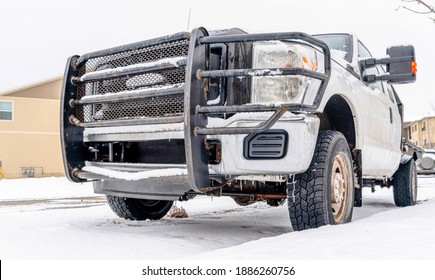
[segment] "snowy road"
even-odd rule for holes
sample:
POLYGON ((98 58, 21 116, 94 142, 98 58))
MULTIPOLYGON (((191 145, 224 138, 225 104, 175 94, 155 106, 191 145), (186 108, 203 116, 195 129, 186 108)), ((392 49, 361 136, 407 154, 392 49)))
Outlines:
POLYGON ((103 197, 93 194, 91 184, 73 184, 62 178, 0 180, 0 259, 184 259, 188 258, 247 259, 251 258, 270 259, 274 258, 289 259, 435 259, 435 177, 419 178, 419 203, 416 207, 398 208, 393 205, 392 190, 384 189, 372 194, 369 189, 364 189, 364 207, 355 208, 353 222, 342 226, 330 226, 302 232, 292 232, 286 206, 273 208, 263 204, 256 204, 246 207, 237 206, 231 199, 200 197, 188 202, 176 203, 187 210, 189 217, 184 219, 174 219, 167 217, 159 221, 127 221, 116 217, 106 204, 103 197))

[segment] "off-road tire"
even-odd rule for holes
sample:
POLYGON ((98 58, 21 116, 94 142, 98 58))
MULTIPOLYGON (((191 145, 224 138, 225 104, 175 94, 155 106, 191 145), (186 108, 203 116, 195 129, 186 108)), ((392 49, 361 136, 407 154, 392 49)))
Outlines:
POLYGON ((309 168, 303 173, 295 176, 294 180, 290 179, 288 185, 288 204, 290 219, 293 229, 296 231, 320 227, 325 225, 346 223, 351 221, 352 217, 354 198, 354 178, 351 155, 346 139, 340 132, 327 130, 319 133, 312 161, 309 168))
POLYGON ((413 158, 406 163, 402 164, 401 163, 398 169, 393 176, 393 187, 394 201, 396 206, 401 207, 405 207, 415 205, 417 201, 417 172, 415 162, 413 158))
POLYGON ((166 215, 173 205, 173 201, 157 200, 153 200, 130 198, 120 197, 107 195, 106 198, 109 205, 112 210, 118 217, 130 220, 144 220, 148 219, 152 220, 156 220, 160 219, 166 215))

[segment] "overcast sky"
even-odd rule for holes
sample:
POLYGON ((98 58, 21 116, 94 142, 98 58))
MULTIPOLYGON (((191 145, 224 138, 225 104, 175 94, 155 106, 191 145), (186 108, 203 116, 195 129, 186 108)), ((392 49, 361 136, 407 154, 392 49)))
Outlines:
MULTIPOLYGON (((356 34, 371 51, 373 55, 380 57, 385 55, 386 47, 394 45, 413 44, 416 49, 418 68, 417 82, 409 85, 401 85, 396 87, 406 109, 406 119, 414 119, 423 116, 435 107, 435 91, 432 87, 435 83, 435 24, 427 16, 414 14, 402 8, 396 9, 404 3, 399 0, 265 0, 261 1, 251 0, 243 1, 229 0, 209 1, 187 0, 172 1, 108 0, 101 1, 81 0, 68 1, 52 0, 1 0, 0 15, 0 92, 16 87, 62 74, 68 56, 129 43, 155 37, 187 30, 189 9, 191 9, 190 29, 201 26, 211 29, 220 29, 232 27, 239 27, 249 32, 273 32, 300 31, 312 34, 335 32, 347 32, 356 34)), ((416 4, 409 3, 408 8, 423 9, 416 4)), ((435 0, 427 0, 431 4, 435 4, 435 0)))

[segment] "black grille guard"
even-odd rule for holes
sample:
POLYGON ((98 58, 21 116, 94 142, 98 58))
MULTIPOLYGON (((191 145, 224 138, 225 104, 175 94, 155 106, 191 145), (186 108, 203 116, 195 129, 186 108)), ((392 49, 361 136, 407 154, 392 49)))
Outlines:
POLYGON ((88 152, 83 143, 83 130, 87 127, 101 127, 178 123, 184 122, 184 128, 185 148, 188 176, 192 190, 196 191, 209 186, 210 178, 208 166, 209 160, 205 142, 207 135, 238 134, 260 133, 272 127, 285 112, 314 112, 319 106, 331 74, 331 63, 330 50, 325 43, 309 35, 300 32, 255 34, 245 34, 210 36, 205 28, 196 28, 190 33, 181 33, 87 54, 80 56, 72 56, 67 63, 63 84, 61 102, 61 142, 66 175, 70 180, 78 182, 86 181, 90 176, 81 178, 75 175, 84 167, 88 152), (312 105, 302 104, 281 104, 276 106, 262 105, 239 105, 225 106, 207 105, 207 83, 209 78, 232 77, 245 77, 278 75, 282 76, 291 75, 302 75, 320 80, 320 86, 312 105), (210 45, 262 41, 276 41, 278 40, 298 40, 320 48, 324 55, 324 73, 320 73, 301 68, 250 69, 211 70, 207 68, 210 54, 210 45), (184 91, 184 111, 182 116, 159 116, 150 118, 126 119, 85 122, 76 116, 76 107, 89 105, 97 102, 106 103, 112 103, 128 101, 135 101, 155 96, 168 96, 180 94, 184 91), (106 71, 82 78, 83 74, 79 75, 79 67, 84 65, 88 60, 159 45, 186 39, 190 40, 186 60, 179 59, 176 65, 162 61, 151 67, 143 66, 127 71, 106 71), (184 88, 180 86, 142 91, 117 95, 100 95, 87 101, 78 96, 77 88, 79 84, 135 75, 168 69, 172 69, 181 66, 186 68, 184 88), (241 127, 235 128, 219 127, 207 128, 207 122, 209 115, 238 113, 239 112, 274 112, 270 118, 256 127, 241 127))

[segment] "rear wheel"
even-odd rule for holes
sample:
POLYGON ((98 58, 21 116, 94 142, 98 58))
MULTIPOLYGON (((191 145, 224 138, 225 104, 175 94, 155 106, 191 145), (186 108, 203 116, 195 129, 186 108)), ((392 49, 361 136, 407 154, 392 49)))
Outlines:
POLYGON ((173 205, 173 201, 157 200, 138 199, 113 196, 107 195, 106 197, 109 205, 113 212, 117 214, 119 217, 124 218, 130 220, 144 220, 148 219, 152 220, 156 220, 160 219, 166 215, 173 205))
POLYGON ((417 174, 415 162, 412 158, 411 160, 404 164, 400 164, 399 168, 393 176, 393 187, 394 201, 396 206, 403 207, 415 205, 417 201, 417 174))
POLYGON ((350 222, 352 217, 354 196, 354 178, 350 151, 346 139, 340 132, 332 131, 323 131, 319 133, 316 146, 311 164, 305 173, 296 175, 293 182, 289 182, 288 187, 288 202, 290 218, 293 229, 296 231, 313 228, 317 228, 324 225, 333 224, 340 224, 350 222))

